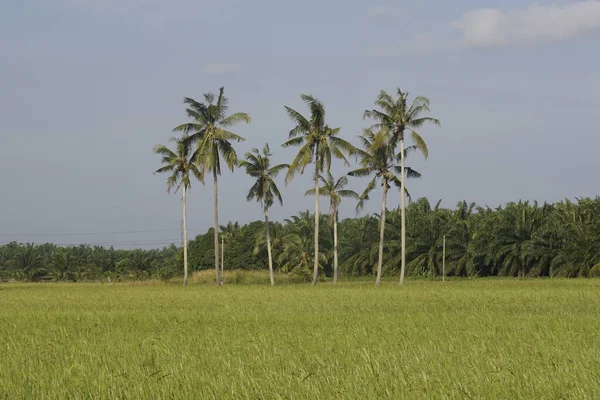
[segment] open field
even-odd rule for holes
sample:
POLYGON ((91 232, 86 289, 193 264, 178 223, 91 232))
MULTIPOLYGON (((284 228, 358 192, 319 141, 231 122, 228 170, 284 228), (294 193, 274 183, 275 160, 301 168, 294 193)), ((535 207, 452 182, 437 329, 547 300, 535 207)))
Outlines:
POLYGON ((180 286, 159 284, 0 284, 0 398, 12 399, 99 398, 249 398, 315 399, 320 398, 600 398, 600 280, 494 280, 445 282, 410 281, 404 289, 388 282, 381 289, 364 283, 344 283, 337 287, 297 285, 277 286, 234 285, 218 288, 207 285, 180 286))

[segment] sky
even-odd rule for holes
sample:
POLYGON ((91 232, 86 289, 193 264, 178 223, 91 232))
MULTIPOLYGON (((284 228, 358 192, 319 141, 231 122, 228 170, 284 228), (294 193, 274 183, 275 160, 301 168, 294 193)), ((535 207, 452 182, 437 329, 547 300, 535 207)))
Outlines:
MULTIPOLYGON (((161 160, 152 151, 155 144, 167 144, 174 126, 187 122, 183 97, 200 98, 224 85, 231 112, 246 111, 252 118, 251 124, 236 126, 234 131, 248 140, 235 146, 239 155, 269 142, 276 162, 290 162, 295 150, 280 148, 293 125, 286 115, 284 105, 307 113, 299 94, 313 94, 325 103, 329 126, 341 127, 340 136, 352 142, 369 123, 361 118, 381 90, 394 91, 396 87, 431 99, 432 116, 441 119, 442 127, 427 126, 420 131, 430 148, 428 161, 414 153, 406 162, 423 174, 406 185, 414 198, 425 197, 451 208, 464 199, 493 207, 520 199, 552 202, 599 194, 598 174, 600 168, 598 124, 594 119, 600 111, 600 1, 541 1, 529 4, 524 0, 386 1, 335 0, 290 2, 275 0, 3 0, 0 7, 0 242, 18 241, 151 247, 180 242, 181 206, 179 194, 166 194, 166 176, 153 175, 161 160)), ((244 200, 252 181, 241 170, 223 173, 220 182, 220 222, 261 220, 260 205, 244 200)), ((194 183, 189 198, 189 227, 192 238, 212 226, 212 183, 194 183)), ((313 198, 303 196, 311 184, 308 176, 300 176, 287 186, 279 179, 285 207, 273 206, 271 218, 280 220, 313 207, 313 198)), ((379 197, 375 194, 364 213, 378 212, 379 197)), ((353 202, 342 205, 342 217, 355 216, 353 202)), ((400 192, 392 191, 388 202, 390 209, 398 206, 400 192)), ((340 163, 334 163, 333 174, 339 176, 349 171, 340 163)), ((361 192, 367 180, 352 180, 351 187, 361 192)))

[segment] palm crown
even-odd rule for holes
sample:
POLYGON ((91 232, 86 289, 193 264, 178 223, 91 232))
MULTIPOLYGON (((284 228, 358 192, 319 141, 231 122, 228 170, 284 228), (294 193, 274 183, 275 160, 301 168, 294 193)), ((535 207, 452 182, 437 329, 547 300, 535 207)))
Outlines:
MULTIPOLYGON (((361 167, 353 171, 349 172, 349 176, 364 177, 374 175, 364 191, 360 196, 360 200, 357 206, 357 211, 362 209, 366 200, 369 200, 369 194, 376 186, 377 181, 381 180, 383 185, 387 185, 388 189, 391 182, 400 187, 400 180, 398 176, 400 169, 396 164, 393 146, 389 142, 389 138, 386 132, 382 130, 375 132, 367 128, 359 138, 364 150, 359 150, 357 154, 361 157, 361 167)), ((408 177, 417 178, 421 177, 420 173, 406 166, 405 170, 408 177)), ((405 149, 405 154, 415 150, 416 146, 411 146, 405 149)))
POLYGON ((366 110, 364 113, 364 118, 370 118, 377 122, 371 126, 375 130, 381 130, 388 133, 390 142, 393 146, 394 151, 399 141, 405 139, 405 131, 410 131, 412 140, 416 149, 420 151, 426 159, 428 156, 428 149, 426 143, 416 130, 428 122, 440 126, 439 120, 431 117, 423 117, 422 114, 426 112, 430 112, 430 101, 428 98, 421 96, 416 97, 410 106, 408 106, 408 94, 397 88, 397 97, 395 100, 388 92, 382 90, 374 104, 381 109, 366 110))
POLYGON ((280 164, 275 166, 271 166, 270 156, 272 156, 268 144, 265 144, 262 153, 255 147, 252 151, 245 154, 246 159, 240 162, 240 166, 246 169, 247 174, 256 179, 256 181, 247 194, 247 200, 250 201, 254 199, 263 203, 268 208, 273 205, 275 198, 282 206, 283 202, 282 197, 274 179, 276 178, 281 171, 289 167, 289 164, 280 164))
POLYGON ((176 150, 174 151, 163 145, 158 145, 154 147, 154 152, 162 156, 162 167, 155 171, 155 173, 172 173, 167 179, 167 191, 170 192, 174 187, 176 193, 182 185, 186 188, 191 188, 191 182, 190 175, 192 175, 202 182, 204 179, 204 173, 194 164, 189 141, 187 134, 180 138, 171 137, 170 141, 175 142, 176 146, 176 150))
MULTIPOLYGON (((319 178, 322 184, 319 189, 320 195, 326 197, 330 197, 330 214, 329 218, 331 222, 343 198, 351 198, 358 199, 359 197, 356 192, 345 188, 348 184, 348 180, 347 176, 343 176, 336 180, 330 173, 325 177, 319 174, 319 178)), ((316 190, 312 188, 306 191, 306 195, 315 195, 316 190)))
POLYGON ((289 133, 289 140, 284 143, 282 147, 302 146, 290 165, 286 178, 286 182, 290 181, 298 171, 302 174, 306 166, 312 162, 316 163, 315 170, 319 172, 330 170, 332 156, 343 160, 348 166, 349 164, 344 153, 354 154, 355 148, 348 142, 337 136, 341 128, 331 128, 325 122, 325 111, 323 103, 313 96, 304 94, 300 96, 310 109, 311 117, 307 118, 295 110, 285 106, 288 115, 296 125, 289 133))
POLYGON ((224 95, 224 88, 220 87, 217 98, 212 92, 203 95, 205 102, 199 102, 191 98, 185 98, 183 102, 187 105, 186 112, 193 122, 183 124, 176 127, 173 131, 181 131, 190 135, 188 141, 198 144, 194 157, 203 170, 208 169, 218 175, 221 175, 221 156, 229 168, 233 170, 237 162, 237 154, 230 141, 244 141, 244 138, 227 129, 241 122, 250 123, 250 116, 245 113, 235 113, 227 116, 228 100, 224 95))

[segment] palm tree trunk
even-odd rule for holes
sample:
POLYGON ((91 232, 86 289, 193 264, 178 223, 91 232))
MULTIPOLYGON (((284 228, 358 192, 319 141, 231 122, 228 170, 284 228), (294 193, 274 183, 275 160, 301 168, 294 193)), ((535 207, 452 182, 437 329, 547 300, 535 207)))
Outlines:
POLYGON ((224 280, 224 252, 225 248, 224 243, 224 238, 222 235, 221 240, 221 281, 223 284, 224 280))
POLYGON ((405 269, 406 253, 405 216, 405 166, 404 143, 404 138, 401 138, 400 143, 401 165, 401 263, 400 284, 403 285, 404 283, 405 269))
POLYGON ((268 214, 268 208, 265 206, 263 206, 265 219, 265 230, 267 245, 268 260, 269 270, 270 282, 271 286, 275 286, 273 268, 272 255, 270 235, 270 230, 268 214))
POLYGON ((313 280, 312 284, 316 285, 318 280, 319 256, 319 209, 319 183, 318 178, 319 166, 318 147, 318 143, 315 147, 315 152, 316 156, 315 161, 315 174, 314 178, 315 186, 315 211, 314 234, 314 259, 313 276, 313 280))
POLYGON ((387 180, 384 180, 383 185, 383 191, 381 205, 380 230, 378 261, 376 281, 376 285, 380 285, 381 278, 382 272, 383 250, 384 232, 385 227, 386 211, 386 202, 387 198, 388 184, 387 180))
POLYGON ((188 251, 187 228, 187 210, 186 187, 187 186, 183 185, 182 196, 182 203, 183 225, 183 240, 184 276, 183 284, 184 286, 188 284, 188 251))
POLYGON ((219 243, 218 220, 218 182, 217 173, 216 169, 213 169, 213 178, 214 182, 213 189, 213 196, 214 218, 213 222, 214 234, 214 256, 215 260, 216 280, 216 285, 220 287, 221 283, 219 265, 219 243))
POLYGON ((333 217, 334 239, 334 266, 333 285, 336 285, 338 276, 338 246, 337 223, 337 208, 336 210, 334 206, 333 213, 333 217))

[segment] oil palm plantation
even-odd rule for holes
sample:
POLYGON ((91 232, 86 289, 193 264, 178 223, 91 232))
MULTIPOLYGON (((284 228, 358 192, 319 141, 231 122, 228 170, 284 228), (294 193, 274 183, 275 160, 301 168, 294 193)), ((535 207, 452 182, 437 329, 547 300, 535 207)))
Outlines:
MULTIPOLYGON (((358 152, 361 158, 361 168, 349 172, 349 176, 362 177, 373 175, 373 177, 360 197, 360 200, 357 206, 357 210, 362 209, 365 201, 369 199, 370 192, 376 187, 378 181, 381 181, 382 191, 382 198, 381 203, 379 248, 376 280, 376 284, 379 285, 381 280, 383 257, 383 247, 385 226, 387 194, 391 184, 400 185, 400 181, 396 174, 397 168, 395 164, 395 159, 394 148, 390 143, 386 130, 380 130, 376 133, 370 129, 366 129, 360 139, 363 149, 358 152)), ((414 170, 407 168, 407 175, 413 177, 421 176, 414 170)))
POLYGON ((397 97, 395 98, 385 91, 381 91, 375 103, 379 109, 366 110, 363 117, 372 119, 376 122, 371 128, 381 130, 387 133, 389 142, 393 150, 399 145, 398 157, 400 161, 401 220, 401 264, 400 283, 404 284, 404 279, 406 259, 405 204, 406 200, 405 187, 406 174, 405 169, 405 134, 410 132, 415 148, 421 152, 426 159, 428 155, 428 150, 425 142, 416 130, 428 123, 440 125, 439 119, 421 115, 430 111, 430 100, 422 96, 417 96, 409 107, 408 102, 408 93, 403 92, 397 87, 397 97))
MULTIPOLYGON (((355 191, 346 189, 345 188, 348 184, 348 180, 347 175, 335 180, 331 174, 329 173, 326 178, 321 175, 319 177, 323 185, 318 189, 321 196, 329 197, 330 201, 330 215, 329 222, 333 227, 333 235, 334 239, 333 248, 333 285, 337 284, 338 270, 338 208, 343 198, 348 198, 359 199, 359 195, 355 191)), ((316 195, 316 189, 311 189, 306 192, 306 195, 316 195)))
POLYGON ((191 186, 191 177, 193 176, 201 182, 203 182, 204 177, 203 173, 193 161, 191 147, 188 136, 184 134, 183 138, 175 138, 173 137, 169 140, 175 143, 176 147, 174 151, 163 145, 158 145, 154 148, 154 152, 162 156, 162 167, 155 171, 155 173, 169 173, 167 180, 167 193, 174 189, 176 193, 181 187, 182 191, 182 210, 183 232, 184 279, 183 284, 187 286, 188 280, 188 250, 187 227, 187 192, 191 186))
POLYGON ((217 287, 221 285, 219 266, 218 178, 221 173, 222 160, 232 172, 238 162, 237 154, 232 144, 233 140, 237 143, 246 139, 230 131, 230 128, 242 122, 249 123, 251 118, 248 114, 240 112, 228 115, 229 106, 228 101, 224 94, 224 88, 220 87, 218 95, 209 92, 203 95, 205 101, 199 102, 191 98, 185 98, 183 103, 187 105, 186 111, 188 116, 194 121, 177 126, 173 131, 180 131, 189 134, 188 142, 197 145, 193 157, 198 167, 203 174, 208 172, 213 174, 213 198, 214 216, 213 220, 214 236, 214 255, 217 287))
POLYGON ((340 258, 342 259, 341 268, 346 274, 350 274, 356 276, 361 276, 373 274, 373 267, 376 263, 378 245, 378 241, 373 239, 377 237, 379 219, 373 215, 369 215, 364 217, 355 219, 346 219, 341 223, 340 258))
POLYGON ((261 203, 261 207, 263 211, 265 219, 265 232, 267 244, 268 262, 271 287, 275 285, 273 269, 273 262, 268 211, 276 199, 283 206, 282 196, 276 184, 275 179, 281 171, 289 167, 287 164, 282 164, 271 166, 271 153, 268 144, 265 144, 262 152, 255 148, 252 151, 245 154, 245 160, 240 162, 240 166, 246 169, 246 173, 257 180, 250 189, 247 195, 247 201, 255 200, 261 203))
POLYGON ((310 110, 310 117, 306 117, 292 108, 285 106, 287 114, 296 125, 289 133, 289 140, 282 144, 283 147, 301 147, 290 165, 286 178, 286 185, 298 172, 302 173, 309 164, 314 163, 314 173, 313 177, 315 194, 314 239, 313 275, 312 284, 317 285, 319 265, 319 173, 330 171, 331 163, 333 157, 340 159, 349 165, 346 155, 353 154, 356 149, 348 142, 338 137, 340 128, 331 128, 325 121, 326 114, 323 103, 313 96, 304 94, 300 96, 310 110))
POLYGON ((444 236, 448 233, 451 215, 449 210, 440 207, 441 199, 432 207, 427 198, 422 198, 408 206, 409 220, 409 227, 412 228, 408 243, 408 255, 411 260, 406 267, 415 274, 434 276, 441 275, 442 271, 442 252, 444 236))

